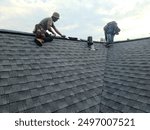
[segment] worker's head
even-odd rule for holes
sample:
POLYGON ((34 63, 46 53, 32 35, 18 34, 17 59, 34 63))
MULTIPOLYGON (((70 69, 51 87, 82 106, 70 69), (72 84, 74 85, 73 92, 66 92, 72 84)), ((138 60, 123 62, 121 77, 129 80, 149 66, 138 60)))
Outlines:
POLYGON ((54 12, 52 16, 53 21, 56 22, 59 18, 60 17, 59 13, 55 12, 54 12))
POLYGON ((117 22, 116 21, 112 21, 111 23, 117 25, 117 22))

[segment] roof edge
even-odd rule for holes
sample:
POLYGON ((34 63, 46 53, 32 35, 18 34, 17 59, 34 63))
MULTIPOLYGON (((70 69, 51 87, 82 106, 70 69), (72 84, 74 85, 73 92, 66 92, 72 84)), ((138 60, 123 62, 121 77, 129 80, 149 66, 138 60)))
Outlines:
POLYGON ((128 40, 117 41, 113 43, 120 43, 129 42, 142 40, 150 39, 150 37, 142 37, 144 38, 139 38, 128 40))
MULTIPOLYGON (((35 34, 27 32, 16 31, 14 30, 0 29, 0 33, 13 34, 21 35, 28 36, 35 36, 35 34)), ((58 36, 54 37, 56 39, 60 39, 74 41, 79 41, 82 42, 80 41, 84 42, 88 42, 85 40, 78 40, 78 38, 72 37, 64 38, 58 36)))
MULTIPOLYGON (((24 32, 12 30, 2 29, 0 29, 0 33, 14 34, 20 35, 31 36, 35 36, 35 34, 34 33, 24 32)), ((56 39, 59 38, 59 39, 63 39, 65 38, 55 37, 56 39)))
MULTIPOLYGON (((12 30, 2 29, 0 29, 0 33, 14 34, 28 36, 35 36, 35 34, 34 33, 24 32, 12 30)), ((53 38, 57 39, 70 40, 77 41, 81 41, 79 40, 69 39, 69 36, 68 38, 64 38, 56 36, 56 37, 53 38)), ((71 38, 71 37, 70 36, 70 38, 71 38)))
POLYGON ((36 36, 32 33, 24 32, 12 30, 2 29, 0 29, 0 33, 14 34, 21 35, 34 36, 36 36))
MULTIPOLYGON (((35 36, 35 34, 27 32, 16 31, 14 30, 0 29, 0 33, 15 34, 20 35, 31 36, 35 36)), ((113 43, 120 43, 129 42, 141 40, 150 39, 150 37, 143 37, 145 38, 140 38, 128 40, 116 41, 113 43)), ((77 37, 76 40, 74 39, 76 38, 71 39, 69 37, 67 38, 55 37, 55 39, 72 40, 70 41, 74 40, 72 41, 80 41, 81 42, 82 41, 83 42, 87 42, 87 40, 83 40, 83 39, 78 40, 78 39, 77 37)), ((101 43, 101 44, 105 42, 97 41, 92 41, 95 43, 101 43)))

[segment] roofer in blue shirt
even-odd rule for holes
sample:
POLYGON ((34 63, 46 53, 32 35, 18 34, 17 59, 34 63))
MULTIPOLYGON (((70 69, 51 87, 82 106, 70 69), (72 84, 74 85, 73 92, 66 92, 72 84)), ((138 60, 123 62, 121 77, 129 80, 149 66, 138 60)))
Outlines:
POLYGON ((119 35, 120 29, 117 25, 118 24, 114 21, 108 23, 106 23, 108 24, 104 26, 104 30, 106 43, 106 46, 110 46, 108 45, 114 42, 114 37, 115 35, 119 35))
POLYGON ((55 27, 54 22, 56 22, 60 17, 59 13, 55 12, 54 12, 52 16, 47 18, 44 18, 40 23, 35 25, 35 30, 34 28, 33 34, 34 32, 36 37, 35 40, 36 44, 40 46, 42 46, 44 42, 49 42, 53 40, 53 37, 57 36, 55 35, 57 34, 61 36, 61 37, 65 37, 65 35, 61 34, 57 28, 55 27))

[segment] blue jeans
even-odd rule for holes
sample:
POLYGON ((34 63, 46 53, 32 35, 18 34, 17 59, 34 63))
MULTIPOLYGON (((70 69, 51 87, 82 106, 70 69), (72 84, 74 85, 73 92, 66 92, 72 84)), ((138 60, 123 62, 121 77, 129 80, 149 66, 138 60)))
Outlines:
POLYGON ((108 44, 113 43, 114 39, 114 35, 110 34, 106 34, 107 40, 106 41, 108 44))

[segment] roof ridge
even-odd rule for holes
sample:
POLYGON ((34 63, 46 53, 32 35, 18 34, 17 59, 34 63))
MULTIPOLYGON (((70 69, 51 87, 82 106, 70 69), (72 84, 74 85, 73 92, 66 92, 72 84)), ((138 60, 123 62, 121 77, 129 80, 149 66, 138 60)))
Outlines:
POLYGON ((128 40, 117 41, 113 43, 120 43, 129 42, 142 40, 150 39, 150 37, 142 37, 144 38, 139 38, 128 40))
MULTIPOLYGON (((28 32, 16 31, 14 30, 0 29, 0 33, 16 34, 19 35, 31 36, 35 36, 35 34, 28 32)), ((116 41, 113 43, 121 43, 135 41, 141 40, 150 39, 150 37, 142 37, 144 38, 140 38, 132 39, 131 40, 129 39, 120 41, 116 41)), ((73 41, 87 42, 87 40, 81 39, 77 40, 79 39, 75 37, 70 37, 70 36, 67 38, 55 37, 55 39, 72 40, 70 41, 74 40, 73 41)), ((92 41, 95 43, 101 43, 101 44, 105 42, 97 41, 92 41)))
POLYGON ((23 35, 32 36, 36 36, 32 33, 26 32, 17 31, 13 30, 1 29, 0 28, 0 33, 4 33, 13 34, 23 35))

